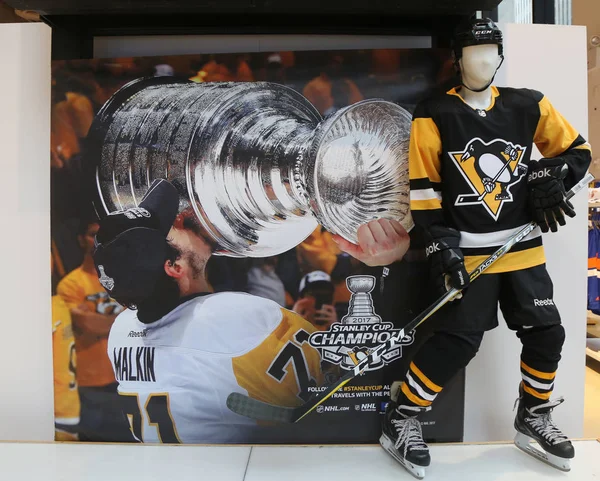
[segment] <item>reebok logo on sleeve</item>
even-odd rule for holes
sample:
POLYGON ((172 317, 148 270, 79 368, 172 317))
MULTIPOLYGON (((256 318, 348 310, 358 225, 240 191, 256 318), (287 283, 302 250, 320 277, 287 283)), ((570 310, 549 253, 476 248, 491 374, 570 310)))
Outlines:
POLYGON ((553 306, 554 306, 554 302, 552 299, 548 298, 548 299, 541 300, 537 299, 534 299, 534 304, 536 307, 553 306))

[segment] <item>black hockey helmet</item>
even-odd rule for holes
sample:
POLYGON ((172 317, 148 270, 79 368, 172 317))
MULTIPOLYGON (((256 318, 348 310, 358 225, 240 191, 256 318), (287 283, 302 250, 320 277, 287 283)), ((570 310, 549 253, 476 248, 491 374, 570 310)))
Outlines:
POLYGON ((159 279, 164 273, 164 265, 168 249, 167 237, 177 217, 179 205, 179 195, 177 189, 165 179, 156 179, 140 202, 138 207, 112 213, 100 222, 100 227, 95 240, 94 262, 100 283, 117 302, 130 305, 145 299, 152 294, 159 279))
POLYGON ((503 57, 503 34, 495 22, 488 18, 484 18, 480 19, 472 17, 458 25, 454 32, 453 41, 453 50, 456 63, 462 56, 462 50, 466 47, 475 45, 494 44, 498 45, 498 54, 503 57))
MULTIPOLYGON (((478 18, 472 17, 457 26, 454 32, 453 42, 454 64, 458 73, 461 74, 459 61, 462 57, 464 47, 477 45, 494 44, 498 46, 498 54, 501 60, 496 70, 497 73, 504 60, 503 49, 503 34, 495 22, 488 18, 478 18)), ((474 89, 462 83, 465 87, 476 92, 480 92, 488 88, 492 83, 496 75, 495 73, 487 85, 478 89, 474 89)))

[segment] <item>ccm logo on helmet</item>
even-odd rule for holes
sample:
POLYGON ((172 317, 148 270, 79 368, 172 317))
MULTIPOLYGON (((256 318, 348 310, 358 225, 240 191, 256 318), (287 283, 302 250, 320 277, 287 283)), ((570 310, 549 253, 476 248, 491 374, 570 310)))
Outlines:
POLYGON ((529 176, 527 181, 530 181, 535 180, 539 178, 550 177, 551 173, 549 168, 544 168, 544 169, 537 171, 532 172, 529 176))
POLYGON ((534 299, 534 305, 538 307, 548 306, 551 305, 553 306, 554 304, 553 300, 548 298, 548 299, 541 300, 537 299, 534 299))

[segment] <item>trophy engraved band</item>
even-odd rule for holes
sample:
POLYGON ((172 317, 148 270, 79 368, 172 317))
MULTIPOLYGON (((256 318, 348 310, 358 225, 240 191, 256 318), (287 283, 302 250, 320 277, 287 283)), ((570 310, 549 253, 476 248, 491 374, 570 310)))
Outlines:
POLYGON ((408 150, 411 115, 398 105, 382 100, 365 100, 340 110, 324 120, 311 103, 293 89, 281 85, 262 82, 241 83, 229 82, 197 83, 160 77, 135 80, 117 91, 96 115, 86 144, 86 162, 96 190, 94 207, 101 218, 111 212, 137 206, 154 179, 165 178, 174 184, 180 193, 180 212, 190 209, 216 245, 215 255, 262 257, 280 254, 298 245, 320 224, 328 230, 356 243, 356 231, 361 224, 377 218, 397 219, 408 231, 412 226, 409 203, 408 150))

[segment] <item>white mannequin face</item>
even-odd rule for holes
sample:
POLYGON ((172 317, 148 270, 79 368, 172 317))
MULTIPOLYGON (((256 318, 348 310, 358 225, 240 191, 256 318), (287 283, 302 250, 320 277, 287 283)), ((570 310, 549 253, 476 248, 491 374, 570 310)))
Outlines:
POLYGON ((463 49, 462 56, 459 62, 462 74, 463 83, 467 88, 478 89, 485 87, 493 77, 501 61, 501 58, 498 53, 498 46, 494 44, 485 44, 466 47, 463 49))

